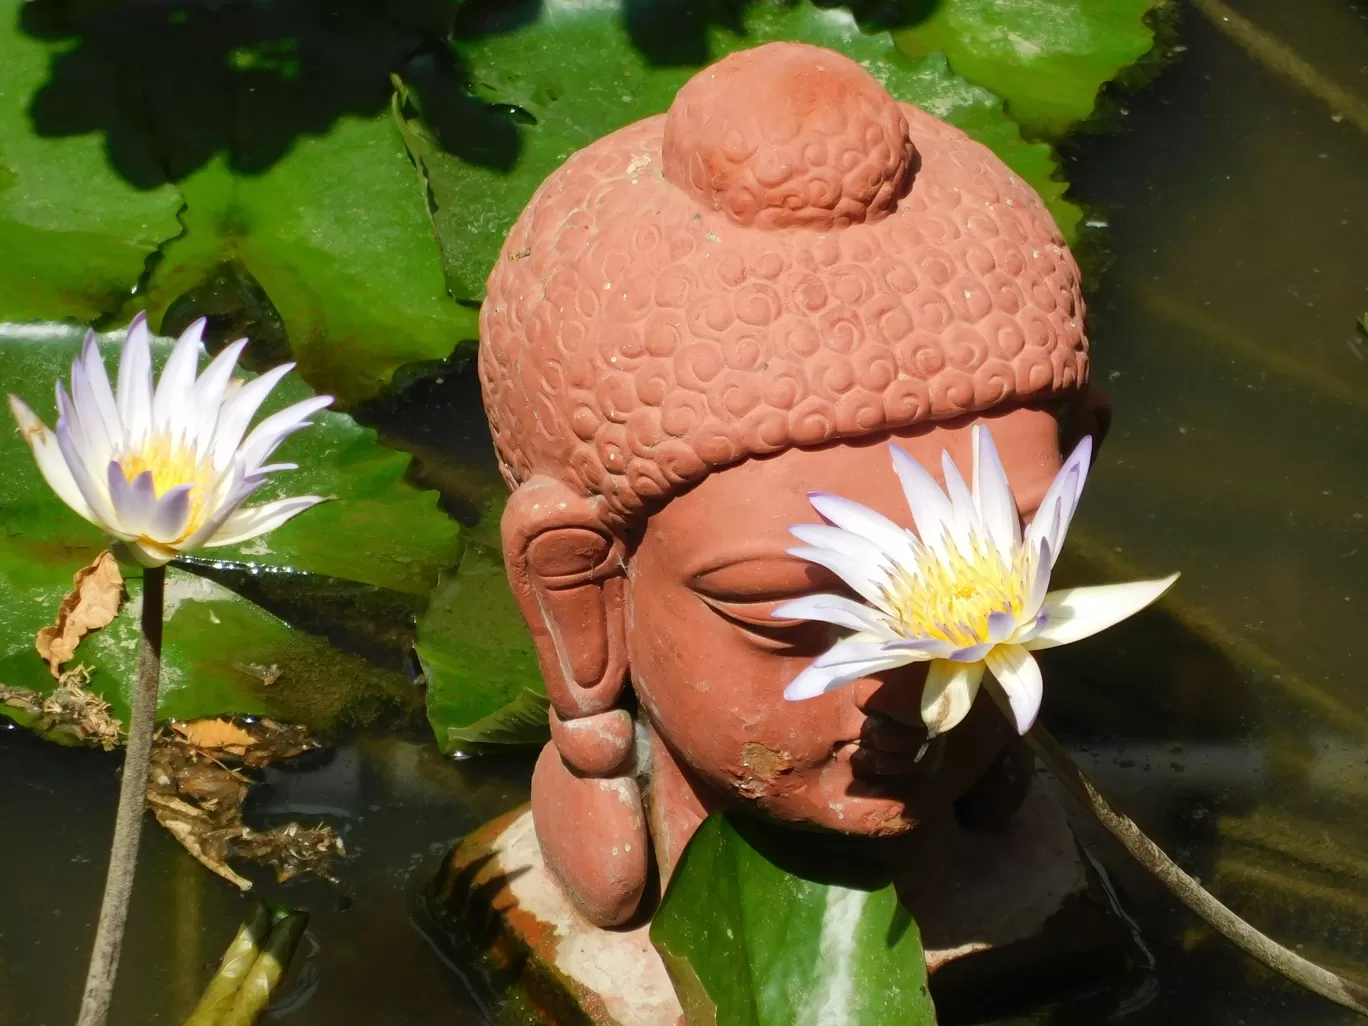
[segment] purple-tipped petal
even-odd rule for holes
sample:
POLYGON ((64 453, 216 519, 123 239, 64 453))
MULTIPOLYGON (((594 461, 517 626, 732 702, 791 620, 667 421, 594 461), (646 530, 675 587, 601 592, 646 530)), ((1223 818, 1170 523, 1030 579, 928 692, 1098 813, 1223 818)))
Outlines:
POLYGON ((869 564, 871 568, 888 566, 892 562, 878 544, 862 536, 827 524, 800 524, 789 527, 791 534, 808 545, 831 550, 853 559, 869 564))
POLYGON ((117 461, 110 461, 107 470, 107 479, 110 498, 113 509, 113 519, 110 526, 116 533, 135 538, 149 536, 152 515, 156 504, 155 484, 151 471, 144 471, 129 482, 117 461))
POLYGON ((1016 631, 1018 627, 1018 621, 1016 616, 1009 612, 998 610, 990 613, 987 617, 987 639, 990 644, 997 644, 1008 640, 1016 631))
POLYGON ((991 643, 982 643, 961 648, 953 651, 945 658, 950 661, 958 663, 974 663, 982 661, 995 646, 991 643))
POLYGON ((73 433, 73 422, 71 418, 59 418, 55 433, 60 452, 74 482, 92 513, 92 522, 107 528, 111 525, 113 513, 107 490, 103 483, 94 477, 94 469, 87 460, 86 454, 73 433))
POLYGON ((148 528, 145 533, 151 540, 169 545, 179 540, 186 528, 195 485, 183 484, 172 488, 155 501, 148 520, 148 528))
POLYGON ((1065 589, 1046 596, 1042 610, 1049 619, 1043 629, 1026 644, 1030 650, 1036 651, 1071 643, 1091 636, 1137 613, 1161 597, 1179 577, 1178 573, 1163 579, 1099 586, 1065 589))

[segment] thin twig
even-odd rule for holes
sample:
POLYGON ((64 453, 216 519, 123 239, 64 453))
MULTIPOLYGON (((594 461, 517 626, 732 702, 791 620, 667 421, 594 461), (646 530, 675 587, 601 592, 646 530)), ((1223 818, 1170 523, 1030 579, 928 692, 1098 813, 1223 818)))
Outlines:
POLYGON ((1368 989, 1321 967, 1273 941, 1231 911, 1178 866, 1125 815, 1115 810, 1057 741, 1039 724, 1025 736, 1040 760, 1145 869, 1210 926, 1260 963, 1303 987, 1361 1015, 1368 1016, 1368 989))
POLYGON ((135 873, 145 803, 161 663, 165 569, 158 566, 144 571, 138 677, 134 693, 116 817, 104 894, 77 1026, 105 1026, 119 963, 135 873))

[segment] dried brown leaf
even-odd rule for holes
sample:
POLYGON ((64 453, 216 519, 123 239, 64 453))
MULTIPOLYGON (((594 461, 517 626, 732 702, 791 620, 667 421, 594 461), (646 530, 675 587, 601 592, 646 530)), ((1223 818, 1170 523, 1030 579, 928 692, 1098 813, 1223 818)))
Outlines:
POLYGON ((59 604, 55 624, 39 629, 35 641, 36 650, 48 663, 53 677, 60 678, 62 665, 73 657, 77 646, 85 633, 106 627, 117 614, 123 599, 123 580, 116 560, 110 551, 102 551, 91 564, 77 571, 73 578, 73 589, 59 604))
POLYGON ((172 729, 191 746, 207 751, 231 755, 241 759, 256 743, 256 738, 246 730, 227 719, 201 719, 187 722, 172 722, 172 729))

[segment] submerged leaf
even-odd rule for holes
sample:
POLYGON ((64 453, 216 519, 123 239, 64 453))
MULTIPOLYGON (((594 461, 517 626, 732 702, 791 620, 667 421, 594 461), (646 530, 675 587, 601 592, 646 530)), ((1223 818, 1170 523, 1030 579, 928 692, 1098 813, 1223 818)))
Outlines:
POLYGON ((73 588, 60 603, 55 624, 42 627, 36 636, 35 645, 38 652, 47 662, 54 678, 61 677, 61 665, 71 659, 80 640, 86 633, 106 627, 117 614, 123 598, 123 579, 116 560, 110 551, 104 551, 89 565, 76 572, 73 578, 73 588))
POLYGON ((682 27, 658 10, 610 0, 586 4, 575 0, 544 0, 533 19, 513 24, 505 7, 492 6, 466 24, 455 49, 468 68, 475 95, 486 104, 484 119, 462 129, 479 133, 494 152, 456 156, 442 112, 423 102, 422 81, 411 82, 423 120, 400 104, 400 123, 425 187, 431 191, 449 286, 458 298, 478 300, 505 234, 543 179, 574 152, 617 128, 667 109, 676 92, 701 65, 736 50, 774 40, 796 40, 840 50, 861 63, 900 100, 918 104, 990 146, 1041 194, 1067 238, 1071 236, 1081 214, 1062 197, 1066 185, 1056 180, 1057 160, 1048 145, 1026 143, 996 96, 952 73, 942 57, 914 60, 896 52, 887 34, 864 35, 848 11, 819 8, 807 1, 745 4, 741 23, 725 29, 710 23, 703 8, 683 20, 697 33, 698 48, 683 52, 676 44, 682 27))
POLYGON ((822 840, 814 834, 795 846, 792 833, 728 813, 714 813, 700 826, 682 855, 650 928, 651 941, 664 961, 689 1022, 723 1026, 802 1026, 838 1022, 851 1026, 935 1026, 919 930, 887 881, 851 878, 848 852, 826 854, 822 840))

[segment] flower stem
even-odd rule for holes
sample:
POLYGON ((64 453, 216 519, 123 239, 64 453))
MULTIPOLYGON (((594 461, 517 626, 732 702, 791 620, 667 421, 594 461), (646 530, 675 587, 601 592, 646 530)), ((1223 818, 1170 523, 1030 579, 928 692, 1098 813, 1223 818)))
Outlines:
POLYGON ((1295 983, 1361 1015, 1368 1016, 1368 989, 1321 967, 1273 941, 1230 910, 1177 865, 1130 818, 1115 810, 1059 743, 1038 723, 1025 737, 1041 761, 1142 866, 1201 919, 1258 962, 1295 983))
POLYGON ((105 1026, 108 1015, 132 893, 145 804, 160 674, 163 622, 165 567, 155 567, 144 571, 138 675, 133 700, 113 837, 103 899, 77 1026, 105 1026))

